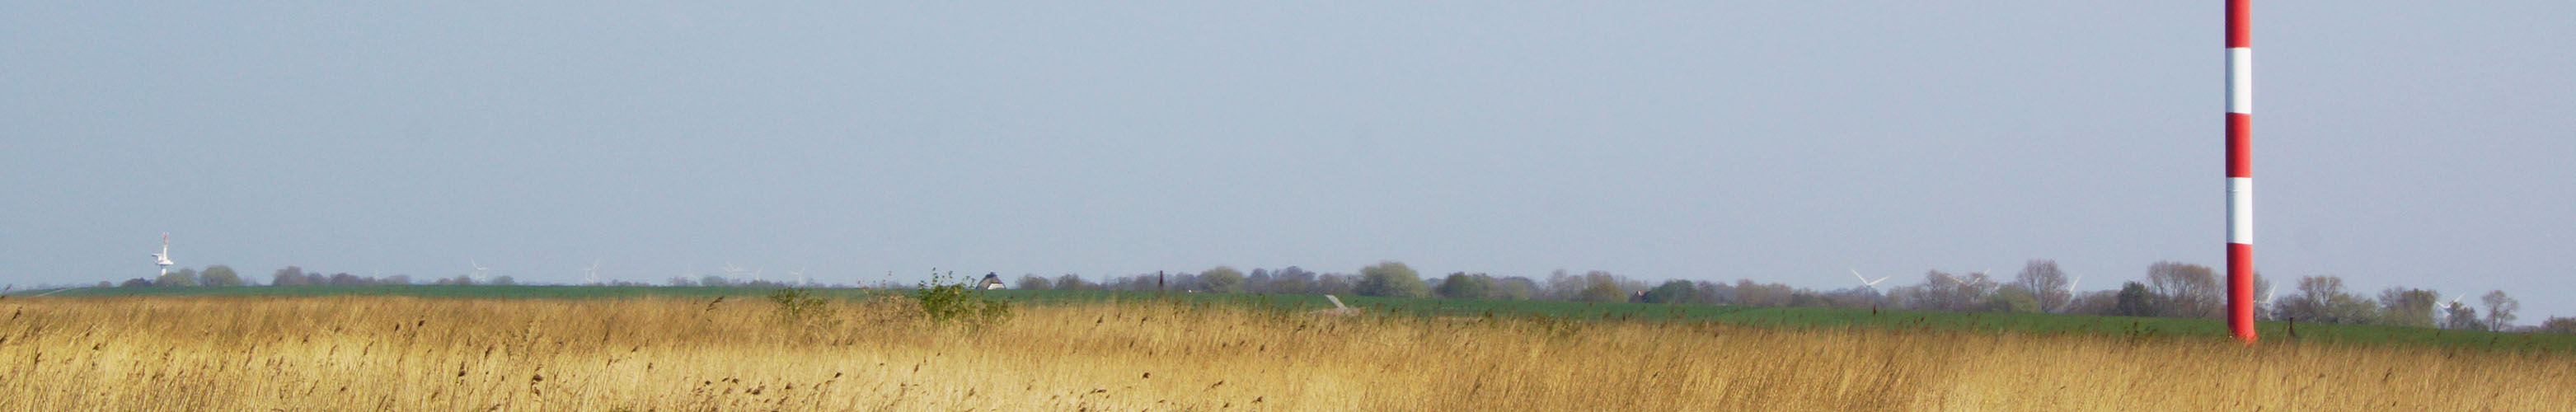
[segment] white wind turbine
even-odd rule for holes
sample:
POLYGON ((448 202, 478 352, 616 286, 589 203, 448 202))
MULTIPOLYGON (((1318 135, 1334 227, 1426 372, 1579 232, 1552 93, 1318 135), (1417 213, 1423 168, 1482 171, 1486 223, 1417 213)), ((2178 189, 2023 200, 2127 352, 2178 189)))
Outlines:
POLYGON ((472 269, 470 276, 472 281, 477 284, 483 284, 488 271, 492 268, 483 266, 473 259, 469 257, 469 264, 472 269))
POLYGON ((792 276, 796 277, 800 285, 812 284, 810 278, 805 276, 805 268, 800 267, 798 270, 787 272, 792 276))
POLYGON ((2256 302, 2256 310, 2260 311, 2264 310, 2268 310, 2277 292, 2277 287, 2267 287, 2264 295, 2260 300, 2256 302))
POLYGON ((1963 277, 1962 283, 1970 287, 1980 287, 1985 283, 1997 283, 2001 282, 1994 272, 1992 268, 1988 268, 1973 274, 1978 276, 1963 277))
POLYGON ((593 285, 598 284, 598 279, 596 274, 596 270, 603 261, 600 259, 595 259, 594 264, 584 269, 585 274, 584 281, 585 285, 593 285))
POLYGON ((168 273, 167 268, 175 264, 169 257, 168 250, 169 246, 168 235, 165 231, 163 235, 163 247, 161 253, 151 255, 154 259, 156 264, 160 267, 160 273, 165 277, 168 273))
POLYGON ((1856 279, 1860 280, 1865 287, 1875 292, 1875 285, 1884 281, 1892 277, 1893 276, 1887 276, 1874 280, 1868 279, 1864 277, 1854 269, 1849 269, 1856 279))
POLYGON ((2071 310, 2077 296, 2083 275, 2079 274, 2073 274, 2072 280, 2064 287, 2067 294, 2066 302, 2062 304, 2060 310, 2071 310))
POLYGON ((1880 298, 1881 300, 1885 296, 1875 289, 1875 285, 1893 277, 1891 276, 1884 276, 1878 279, 1874 280, 1867 279, 1854 269, 1848 269, 1864 286, 1878 296, 1872 296, 1873 303, 1872 314, 1876 316, 1880 298))
POLYGON ((748 270, 727 262, 722 270, 723 270, 728 281, 739 283, 745 281, 745 273, 748 273, 748 270))
POLYGON ((2455 295, 2454 299, 2451 300, 2441 306, 2441 308, 2447 310, 2459 307, 2461 306, 2459 302, 2466 295, 2455 295))

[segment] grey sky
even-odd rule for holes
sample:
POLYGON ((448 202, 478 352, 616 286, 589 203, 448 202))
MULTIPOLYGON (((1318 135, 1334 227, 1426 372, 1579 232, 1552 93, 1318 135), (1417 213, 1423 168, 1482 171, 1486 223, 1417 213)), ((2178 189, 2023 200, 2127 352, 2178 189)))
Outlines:
MULTIPOLYGON (((467 2, 317 4, 9 2, 0 11, 0 283, 74 283, 148 276, 158 234, 170 231, 181 266, 229 264, 256 278, 288 264, 335 272, 455 276, 474 258, 525 281, 571 281, 595 257, 608 278, 654 281, 731 262, 779 273, 802 266, 826 281, 914 280, 927 271, 1108 275, 1229 265, 1347 271, 1388 258, 1428 271, 1526 275, 1599 269, 1641 278, 1753 279, 1826 289, 1848 286, 1846 267, 1916 283, 1925 269, 2013 271, 2024 259, 2055 258, 2097 290, 2163 259, 2215 265, 2223 259, 2221 6, 2216 2, 1821 2, 1316 3, 1126 2, 1110 5, 826 2, 800 5, 467 2)), ((2576 312, 2569 256, 2576 154, 2576 55, 2567 51, 2576 3, 2560 1, 2421 2, 2260 1, 2255 12, 2257 264, 2271 277, 2340 274, 2360 293, 2400 284, 2456 294, 2503 288, 2525 300, 2524 323, 2576 312)))

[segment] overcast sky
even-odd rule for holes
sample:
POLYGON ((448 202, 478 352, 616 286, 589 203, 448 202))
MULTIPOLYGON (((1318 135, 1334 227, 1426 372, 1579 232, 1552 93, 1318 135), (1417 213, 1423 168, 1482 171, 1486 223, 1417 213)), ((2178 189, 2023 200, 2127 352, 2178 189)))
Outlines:
MULTIPOLYGON (((456 276, 474 259, 525 282, 573 282, 594 258, 608 279, 655 281, 733 264, 842 282, 918 279, 935 267, 962 273, 1114 275, 1228 265, 1347 272, 1380 260, 1401 260, 1430 275, 1459 271, 1528 276, 1599 269, 1642 279, 1754 279, 1822 289, 1850 286, 1849 269, 1915 284, 1926 270, 2012 272, 2028 259, 2053 259, 2102 290, 2162 259, 2217 266, 2224 260, 2222 8, 2218 2, 1233 2, 1085 3, 576 4, 572 2, 173 2, 6 2, 0 12, 0 284, 86 283, 148 276, 163 231, 180 266, 230 265, 259 280, 286 264, 331 272, 456 276)), ((2576 313, 2575 211, 2576 153, 2576 1, 2276 1, 2255 7, 2257 264, 2268 276, 2339 275, 2361 294, 2400 284, 2456 295, 2503 289, 2524 300, 2523 323, 2576 313)))

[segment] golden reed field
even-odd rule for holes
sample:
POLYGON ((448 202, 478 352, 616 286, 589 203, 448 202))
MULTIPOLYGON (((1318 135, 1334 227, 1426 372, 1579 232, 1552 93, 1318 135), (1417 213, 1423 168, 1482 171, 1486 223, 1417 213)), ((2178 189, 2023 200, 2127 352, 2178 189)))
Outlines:
POLYGON ((2576 358, 2550 355, 2371 346, 2240 345, 2221 340, 2129 340, 2107 337, 1870 330, 1801 330, 1658 322, 1567 323, 1546 321, 1319 315, 1165 303, 1118 303, 1018 307, 1015 316, 980 327, 928 323, 906 299, 828 304, 829 319, 786 319, 771 302, 755 299, 507 300, 335 297, 331 298, 12 298, 0 302, 0 411, 638 411, 1111 410, 1122 411, 1571 410, 1856 411, 2505 411, 2576 410, 2576 358))

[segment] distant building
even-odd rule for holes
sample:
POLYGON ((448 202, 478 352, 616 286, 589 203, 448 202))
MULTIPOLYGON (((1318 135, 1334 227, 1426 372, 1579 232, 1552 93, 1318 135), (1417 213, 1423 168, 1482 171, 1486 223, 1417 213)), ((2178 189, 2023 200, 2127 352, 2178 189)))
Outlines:
POLYGON ((991 290, 999 290, 1006 289, 1004 282, 999 278, 997 273, 989 273, 976 283, 976 287, 980 289, 991 290))

